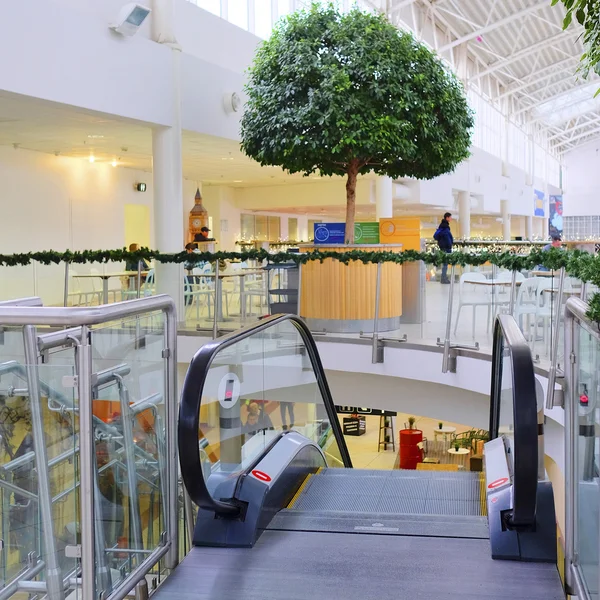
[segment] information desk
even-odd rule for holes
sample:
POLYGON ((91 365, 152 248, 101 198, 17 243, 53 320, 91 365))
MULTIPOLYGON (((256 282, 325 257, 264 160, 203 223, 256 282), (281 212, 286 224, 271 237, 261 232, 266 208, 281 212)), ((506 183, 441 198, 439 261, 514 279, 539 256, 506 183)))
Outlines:
MULTIPOLYGON (((312 330, 342 333, 372 332, 374 323, 377 270, 377 265, 354 261, 346 265, 336 260, 327 259, 322 263, 318 261, 310 261, 301 266, 301 290, 300 313, 312 330)), ((378 328, 379 332, 395 330, 399 328, 402 314, 402 266, 398 264, 382 262, 378 328)), ((402 244, 388 245, 384 244, 372 245, 300 245, 300 252, 310 252, 316 250, 327 252, 347 252, 353 250, 369 252, 391 252, 398 253, 402 251, 402 244)))

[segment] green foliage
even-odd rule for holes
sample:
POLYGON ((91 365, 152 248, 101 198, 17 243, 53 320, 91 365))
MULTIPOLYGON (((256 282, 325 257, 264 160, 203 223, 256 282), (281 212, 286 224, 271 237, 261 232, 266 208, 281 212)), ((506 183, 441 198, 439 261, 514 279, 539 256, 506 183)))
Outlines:
MULTIPOLYGON (((220 270, 226 269, 223 261, 240 261, 255 260, 261 262, 266 261, 273 264, 288 263, 304 264, 310 261, 332 259, 345 264, 355 261, 371 264, 391 262, 398 264, 421 261, 428 265, 439 266, 444 263, 460 266, 480 266, 487 263, 509 270, 534 270, 539 264, 554 271, 564 268, 569 275, 600 287, 600 255, 594 255, 578 250, 565 251, 553 248, 547 251, 535 249, 525 256, 508 252, 454 252, 450 254, 439 251, 421 252, 410 250, 399 253, 354 250, 340 253, 316 249, 306 253, 281 252, 272 254, 265 250, 251 250, 240 252, 204 252, 190 254, 186 252, 167 254, 145 248, 134 252, 130 252, 125 249, 115 250, 87 250, 79 252, 68 251, 63 252, 49 251, 7 255, 0 254, 0 266, 16 267, 29 265, 33 260, 44 265, 59 264, 65 262, 76 264, 147 261, 156 260, 163 263, 199 263, 220 261, 220 270)), ((588 317, 600 324, 600 294, 594 294, 589 304, 588 317)))
POLYGON ((262 165, 276 165, 291 173, 347 176, 347 229, 349 240, 353 241, 354 204, 356 176, 371 172, 396 178, 403 177, 429 179, 451 171, 469 155, 473 119, 460 82, 426 46, 416 41, 410 33, 398 30, 383 15, 363 12, 356 8, 342 15, 331 5, 324 7, 313 5, 309 10, 296 12, 280 22, 270 37, 257 51, 246 89, 248 100, 242 120, 241 133, 243 151, 262 165))
MULTIPOLYGON (((553 6, 560 2, 566 7, 566 15, 563 24, 563 28, 567 29, 572 23, 576 22, 583 26, 584 30, 582 41, 584 46, 584 53, 581 58, 579 70, 583 77, 587 78, 592 70, 600 75, 600 2, 597 0, 552 0, 553 6)), ((596 95, 600 94, 600 88, 596 93, 596 95)))

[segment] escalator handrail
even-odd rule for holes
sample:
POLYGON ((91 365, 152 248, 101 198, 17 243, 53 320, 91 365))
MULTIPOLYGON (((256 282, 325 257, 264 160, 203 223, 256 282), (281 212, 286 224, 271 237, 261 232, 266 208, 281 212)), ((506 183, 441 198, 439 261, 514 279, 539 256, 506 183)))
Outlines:
POLYGON ((535 385, 535 374, 531 351, 514 317, 503 314, 497 316, 494 328, 490 406, 490 440, 498 437, 502 383, 503 354, 502 349, 507 347, 511 356, 512 372, 514 440, 513 499, 513 510, 510 516, 510 524, 516 528, 532 526, 535 522, 538 473, 538 445, 537 400, 535 385))
POLYGON ((309 329, 299 316, 286 314, 268 317, 252 325, 207 343, 198 350, 192 360, 183 385, 179 412, 178 435, 179 455, 182 477, 190 498, 201 508, 223 516, 234 516, 239 514, 239 507, 232 503, 221 500, 216 500, 211 496, 204 479, 199 454, 195 449, 198 445, 199 422, 202 393, 211 364, 219 352, 239 342, 287 321, 292 322, 305 344, 331 426, 340 450, 341 456, 345 467, 352 467, 350 457, 337 416, 336 410, 316 344, 309 329))

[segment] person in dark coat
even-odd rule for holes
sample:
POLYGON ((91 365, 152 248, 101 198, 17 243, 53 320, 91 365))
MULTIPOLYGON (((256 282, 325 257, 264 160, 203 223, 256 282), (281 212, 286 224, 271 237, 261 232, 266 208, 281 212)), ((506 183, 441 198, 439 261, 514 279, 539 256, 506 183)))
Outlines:
MULTIPOLYGON (((438 228, 434 234, 434 238, 438 244, 440 250, 447 253, 451 253, 453 245, 453 238, 450 227, 450 222, 452 218, 451 213, 446 212, 438 228)), ((447 275, 448 264, 444 262, 442 266, 441 281, 442 284, 449 284, 450 282, 447 275)))

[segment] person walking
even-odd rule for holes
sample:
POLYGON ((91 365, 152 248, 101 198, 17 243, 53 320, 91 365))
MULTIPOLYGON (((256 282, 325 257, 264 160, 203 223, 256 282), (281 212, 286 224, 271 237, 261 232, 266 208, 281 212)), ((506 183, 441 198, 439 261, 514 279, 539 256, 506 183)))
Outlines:
MULTIPOLYGON (((450 222, 452 218, 451 213, 446 212, 438 228, 434 234, 434 239, 437 243, 440 250, 447 253, 451 253, 453 245, 453 238, 450 227, 450 222)), ((449 284, 450 281, 447 275, 448 263, 444 262, 442 265, 441 282, 443 284, 449 284)))

